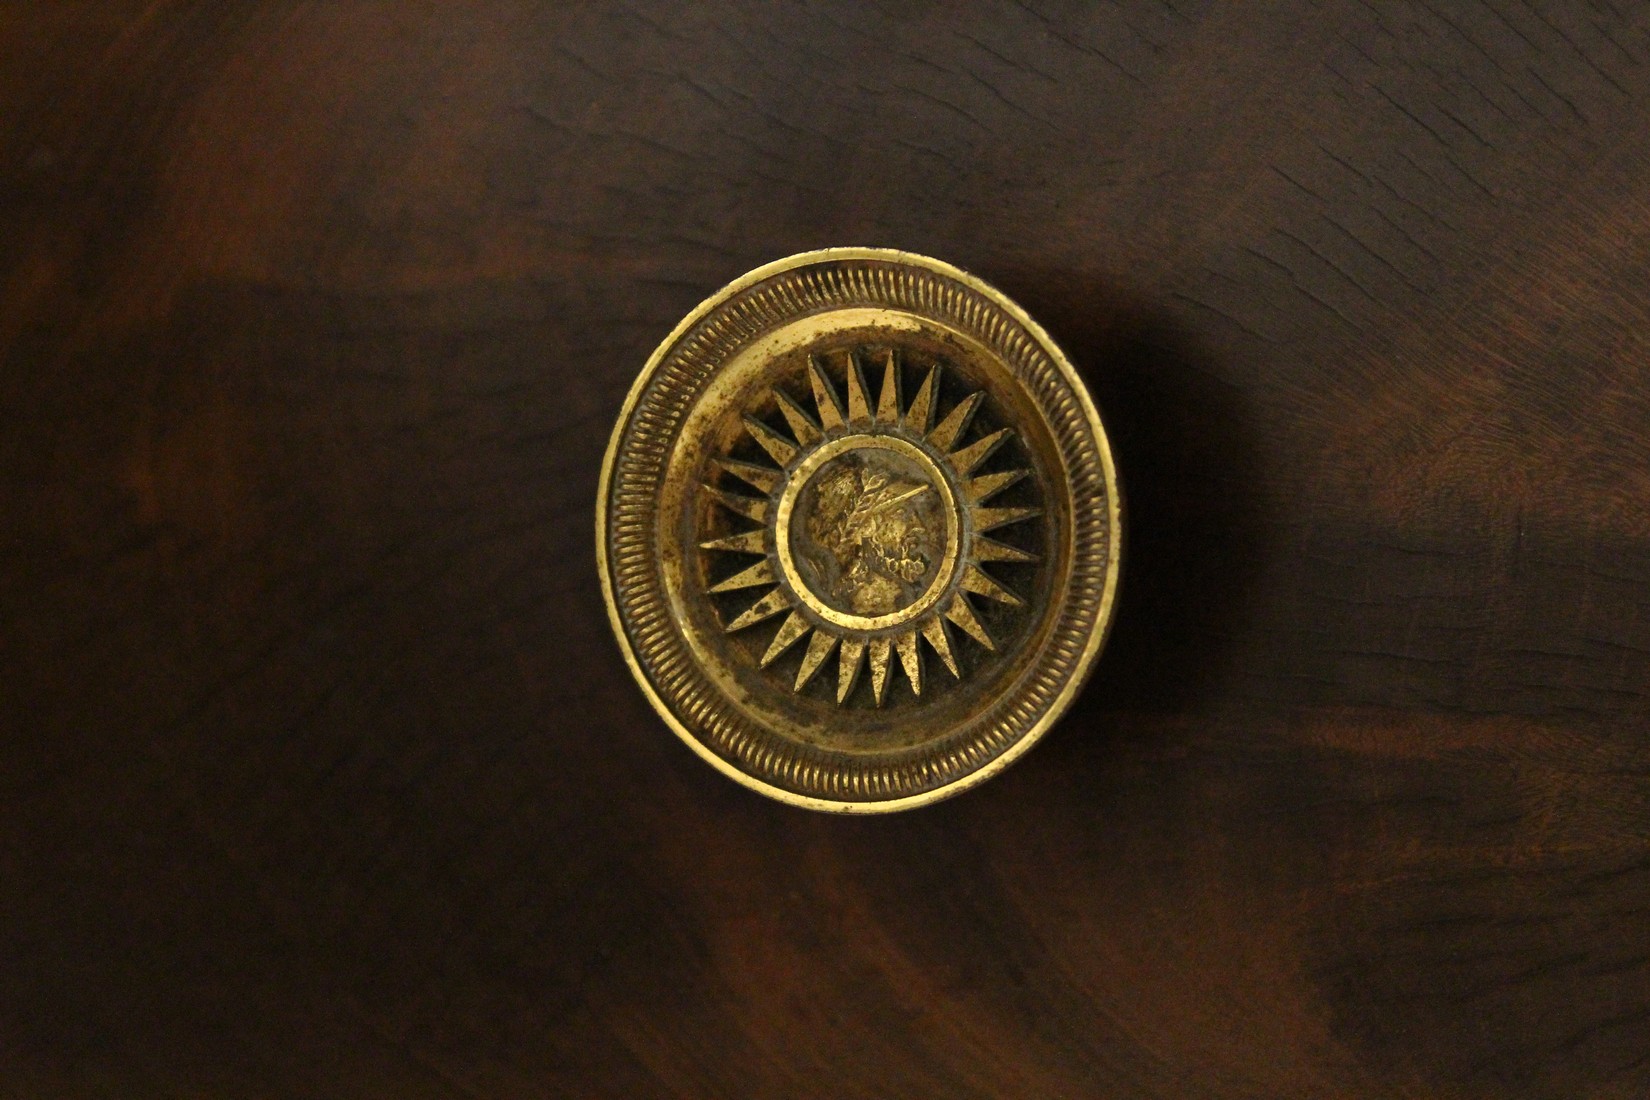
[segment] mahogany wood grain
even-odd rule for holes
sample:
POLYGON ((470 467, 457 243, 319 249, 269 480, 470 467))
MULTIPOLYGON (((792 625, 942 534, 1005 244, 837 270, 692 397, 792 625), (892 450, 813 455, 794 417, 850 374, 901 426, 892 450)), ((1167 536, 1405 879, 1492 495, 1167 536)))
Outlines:
POLYGON ((1617 0, 915 3, 59 2, 0 4, 0 1095, 23 1097, 689 1097, 1644 1098, 1650 1083, 1650 7, 1617 0), (1018 298, 1083 367, 1114 431, 1133 524, 1116 635, 1093 683, 1051 739, 996 782, 932 809, 873 821, 822 817, 769 803, 721 779, 669 736, 634 686, 610 637, 593 567, 596 469, 625 390, 654 344, 701 298, 756 264, 814 246, 901 246, 963 265, 1018 298))

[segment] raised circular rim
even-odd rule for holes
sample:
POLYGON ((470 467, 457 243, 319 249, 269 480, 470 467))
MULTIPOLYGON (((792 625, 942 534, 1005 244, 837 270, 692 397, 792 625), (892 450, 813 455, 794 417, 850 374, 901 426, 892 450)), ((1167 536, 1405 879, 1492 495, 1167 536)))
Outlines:
MULTIPOLYGON (((612 629, 634 678, 657 713, 696 754, 735 782, 785 803, 819 811, 846 813, 885 813, 931 804, 965 791, 997 775, 1029 751, 1065 713, 1088 678, 1110 632, 1121 570, 1123 533, 1121 493, 1109 439, 1093 401, 1079 375, 1045 330, 1012 300, 982 280, 954 266, 919 254, 884 248, 842 247, 803 252, 763 265, 729 283, 689 312, 653 352, 627 394, 605 453, 600 474, 596 512, 596 553, 604 602, 612 629), (686 726, 656 688, 639 659, 620 610, 609 546, 611 497, 620 448, 648 385, 688 333, 728 302, 759 283, 805 267, 856 260, 911 267, 953 281, 984 298, 1018 327, 1057 371, 1092 438, 1106 497, 1104 576, 1090 630, 1057 691, 1023 733, 988 760, 937 786, 889 798, 833 799, 793 791, 745 771, 713 750, 686 726)), ((1067 470, 1065 490, 1069 493, 1072 471, 1067 470)))

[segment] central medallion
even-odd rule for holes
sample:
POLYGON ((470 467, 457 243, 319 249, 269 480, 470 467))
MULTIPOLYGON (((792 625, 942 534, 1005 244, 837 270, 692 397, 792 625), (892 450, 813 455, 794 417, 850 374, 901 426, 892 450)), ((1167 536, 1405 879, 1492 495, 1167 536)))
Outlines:
POLYGON ((981 568, 984 562, 1034 562, 1038 555, 987 537, 985 532, 1040 515, 1037 507, 990 508, 985 501, 1027 475, 1023 466, 978 472, 1014 435, 1010 428, 971 432, 986 395, 975 390, 942 410, 942 368, 932 364, 909 402, 901 396, 902 366, 893 350, 882 353, 880 385, 873 391, 865 379, 863 351, 852 347, 810 355, 806 369, 811 411, 780 385, 768 390, 761 404, 778 412, 786 431, 750 412, 743 414, 744 429, 773 465, 722 457, 716 465, 766 497, 705 486, 726 509, 759 523, 756 529, 701 542, 705 551, 759 554, 764 559, 709 587, 716 594, 763 587, 770 590, 730 617, 723 629, 735 634, 783 614, 787 615, 757 661, 765 670, 806 638, 806 650, 790 687, 802 691, 833 655, 837 654, 836 701, 847 703, 867 666, 873 702, 882 706, 896 657, 915 696, 923 693, 924 644, 955 678, 962 677, 948 623, 988 651, 996 644, 970 602, 970 595, 1017 608, 1024 600, 981 568))
POLYGON ((800 463, 788 483, 777 508, 776 548, 784 577, 811 610, 829 622, 849 629, 874 630, 908 623, 933 606, 956 567, 960 520, 949 484, 934 459, 919 446, 897 436, 854 434, 824 444, 800 463))

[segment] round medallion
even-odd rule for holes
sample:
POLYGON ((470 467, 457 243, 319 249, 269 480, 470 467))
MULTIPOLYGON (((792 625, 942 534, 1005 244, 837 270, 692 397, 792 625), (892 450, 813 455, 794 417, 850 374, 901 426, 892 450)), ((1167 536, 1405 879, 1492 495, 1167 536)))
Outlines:
POLYGON ((628 397, 605 460, 598 504, 598 555, 610 616, 632 671, 664 720, 701 756, 738 781, 784 801, 826 811, 871 812, 908 808, 945 797, 993 775, 1030 748, 1069 705, 1100 649, 1111 617, 1120 566, 1120 498, 1105 431, 1080 378, 1046 334, 1001 293, 951 266, 906 252, 833 248, 778 261, 741 278, 695 309, 655 352, 628 397))

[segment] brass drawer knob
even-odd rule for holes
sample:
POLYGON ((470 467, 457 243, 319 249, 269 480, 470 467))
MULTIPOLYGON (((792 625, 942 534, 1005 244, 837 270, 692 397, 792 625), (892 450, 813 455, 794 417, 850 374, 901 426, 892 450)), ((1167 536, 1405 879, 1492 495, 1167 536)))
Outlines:
POLYGON ((839 248, 793 256, 748 273, 696 308, 656 350, 628 396, 605 457, 598 503, 598 556, 611 620, 631 669, 661 717, 701 756, 737 781, 782 801, 821 810, 870 812, 906 809, 945 797, 992 776, 1028 750, 1069 705, 1101 648, 1114 605, 1122 553, 1118 483, 1103 425, 1078 375, 1045 333, 1001 292, 941 261, 890 250, 839 248))

